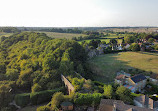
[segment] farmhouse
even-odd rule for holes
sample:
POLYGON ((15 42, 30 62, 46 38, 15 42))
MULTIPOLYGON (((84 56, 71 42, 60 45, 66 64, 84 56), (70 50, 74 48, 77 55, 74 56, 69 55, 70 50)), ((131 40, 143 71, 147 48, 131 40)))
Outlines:
POLYGON ((151 109, 149 109, 141 107, 131 105, 123 104, 125 103, 119 100, 106 99, 102 99, 100 103, 99 110, 100 111, 154 111, 151 109))
POLYGON ((142 107, 156 110, 157 111, 156 109, 158 109, 158 101, 155 101, 147 96, 148 95, 144 95, 134 98, 134 104, 139 107, 142 107))

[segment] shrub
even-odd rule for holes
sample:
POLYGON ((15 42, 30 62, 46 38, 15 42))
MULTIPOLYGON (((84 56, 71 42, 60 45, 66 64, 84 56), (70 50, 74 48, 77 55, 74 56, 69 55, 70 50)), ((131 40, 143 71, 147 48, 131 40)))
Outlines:
POLYGON ((93 81, 94 85, 101 86, 103 87, 105 84, 98 81, 93 81))
POLYGON ((102 97, 103 97, 101 93, 95 93, 91 94, 87 93, 83 94, 84 93, 76 93, 74 98, 74 102, 75 104, 84 105, 91 105, 92 103, 99 104, 100 101, 102 97))
POLYGON ((62 101, 64 100, 64 96, 62 92, 58 92, 54 94, 51 101, 51 110, 55 110, 55 108, 59 106, 62 101))
POLYGON ((42 90, 42 87, 37 83, 33 85, 32 88, 32 93, 37 92, 42 90))
POLYGON ((130 47, 131 50, 134 51, 140 51, 140 46, 136 43, 132 43, 130 47))
POLYGON ((104 95, 107 97, 105 98, 111 99, 113 95, 113 87, 110 85, 105 85, 104 88, 104 95))
POLYGON ((23 107, 29 104, 30 102, 30 93, 25 93, 21 94, 18 94, 15 96, 15 100, 16 104, 22 107, 23 107))
POLYGON ((50 111, 49 107, 45 105, 46 106, 41 106, 37 108, 37 111, 50 111))
POLYGON ((37 105, 35 104, 39 104, 45 102, 50 101, 52 96, 54 93, 62 90, 62 88, 57 88, 59 89, 49 90, 43 91, 31 93, 30 95, 31 103, 37 105))

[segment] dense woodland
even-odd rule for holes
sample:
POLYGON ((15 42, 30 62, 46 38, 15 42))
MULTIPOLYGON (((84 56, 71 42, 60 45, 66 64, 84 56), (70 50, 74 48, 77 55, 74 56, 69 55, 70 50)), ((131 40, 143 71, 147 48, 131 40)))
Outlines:
POLYGON ((14 33, 19 32, 21 31, 14 27, 0 27, 0 32, 10 33, 14 33))
MULTIPOLYGON (((11 90, 17 93, 18 91, 23 92, 35 92, 45 90, 50 90, 61 87, 61 83, 60 74, 69 75, 73 75, 74 71, 84 74, 83 64, 86 60, 86 54, 82 46, 75 41, 71 40, 57 39, 53 39, 46 36, 47 35, 43 33, 27 32, 23 32, 21 33, 15 34, 7 38, 5 38, 1 39, 0 46, 0 80, 3 81, 0 85, 0 93, 1 97, 5 98, 9 97, 8 95, 3 92, 9 92, 9 90, 11 90), (5 84, 5 89, 4 87, 5 84)), ((0 105, 1 105, 1 107, 3 102, 1 100, 0 105)))

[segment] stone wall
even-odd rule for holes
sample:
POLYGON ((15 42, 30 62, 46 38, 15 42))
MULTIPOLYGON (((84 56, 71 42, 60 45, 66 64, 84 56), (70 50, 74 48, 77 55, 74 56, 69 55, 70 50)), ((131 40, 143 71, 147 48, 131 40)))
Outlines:
POLYGON ((66 88, 67 86, 68 92, 69 94, 75 90, 74 86, 70 83, 68 79, 62 75, 61 74, 61 78, 65 85, 66 88))

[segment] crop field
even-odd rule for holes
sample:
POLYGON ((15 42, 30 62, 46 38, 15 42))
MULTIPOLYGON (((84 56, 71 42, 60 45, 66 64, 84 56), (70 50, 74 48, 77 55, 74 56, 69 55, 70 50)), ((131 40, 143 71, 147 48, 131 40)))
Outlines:
POLYGON ((8 37, 14 33, 0 33, 0 38, 3 36, 8 37))
POLYGON ((119 52, 121 53, 109 54, 101 55, 93 58, 87 62, 91 63, 90 64, 90 66, 95 75, 93 75, 95 79, 96 80, 107 83, 113 81, 116 75, 116 72, 119 71, 121 70, 119 69, 124 69, 135 68, 140 69, 144 71, 145 71, 148 75, 151 70, 154 73, 158 74, 158 54, 156 53, 138 52, 119 52))
POLYGON ((155 27, 151 28, 146 27, 148 28, 146 28, 141 27, 137 28, 114 28, 102 29, 99 31, 104 31, 108 30, 116 32, 129 32, 140 33, 144 33, 142 32, 148 33, 157 32, 158 30, 158 28, 157 27, 153 28, 155 27))
POLYGON ((72 39, 72 37, 78 37, 82 36, 83 37, 87 35, 82 34, 78 34, 68 33, 64 33, 50 32, 40 32, 42 33, 46 33, 47 35, 48 36, 54 38, 61 38, 72 39))

